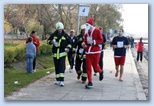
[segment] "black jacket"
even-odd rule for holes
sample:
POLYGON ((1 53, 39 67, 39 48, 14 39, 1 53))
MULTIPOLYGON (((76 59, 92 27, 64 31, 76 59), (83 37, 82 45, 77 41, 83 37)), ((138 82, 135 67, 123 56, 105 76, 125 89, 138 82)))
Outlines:
POLYGON ((71 36, 69 36, 70 44, 71 44, 71 48, 69 52, 67 53, 71 54, 75 54, 76 47, 77 37, 75 35, 72 40, 71 36))
POLYGON ((102 50, 103 50, 105 45, 106 39, 105 35, 103 34, 102 33, 103 41, 102 46, 102 50))
POLYGON ((82 45, 81 45, 84 40, 84 35, 81 35, 81 34, 77 36, 76 48, 77 48, 76 54, 79 55, 85 54, 85 52, 81 53, 83 54, 79 53, 80 48, 81 49, 83 49, 82 45))
POLYGON ((66 48, 69 49, 71 48, 70 42, 68 34, 67 34, 63 31, 62 30, 62 34, 58 34, 58 31, 56 31, 49 37, 48 41, 47 39, 48 44, 51 44, 51 42, 54 38, 55 40, 58 44, 58 46, 57 48, 54 44, 52 48, 53 57, 57 57, 58 60, 59 58, 60 57, 66 56, 67 53, 65 51, 66 48))

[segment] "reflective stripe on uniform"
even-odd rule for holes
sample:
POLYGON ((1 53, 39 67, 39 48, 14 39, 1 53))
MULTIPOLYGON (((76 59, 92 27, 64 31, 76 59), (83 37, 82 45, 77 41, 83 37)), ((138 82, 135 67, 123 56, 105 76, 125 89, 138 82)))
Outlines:
POLYGON ((59 74, 56 74, 56 78, 59 78, 59 74))
POLYGON ((87 77, 87 74, 86 73, 82 73, 82 77, 87 77))
POLYGON ((57 39, 57 36, 54 36, 54 39, 57 39))
POLYGON ((82 55, 78 55, 80 59, 82 58, 83 59, 87 58, 86 57, 85 53, 82 57, 82 55))
MULTIPOLYGON (((62 57, 67 55, 67 53, 65 52, 60 53, 60 49, 61 48, 57 48, 57 53, 54 53, 52 56, 58 59, 62 57)), ((58 43, 58 47, 60 47, 61 42, 62 40, 66 40, 66 38, 62 36, 58 43)), ((71 47, 70 43, 67 47, 71 48, 71 47)), ((54 37, 55 40, 57 37, 54 37)))
POLYGON ((63 77, 64 79, 64 73, 60 73, 59 76, 59 77, 63 77))
MULTIPOLYGON (((59 53, 60 49, 61 48, 58 48, 57 51, 57 59, 61 58, 59 57, 59 53)), ((58 45, 58 47, 61 47, 60 46, 61 41, 63 37, 59 40, 58 45)))
POLYGON ((76 51, 76 47, 75 49, 74 47, 72 51, 76 51))
POLYGON ((72 48, 71 47, 70 43, 69 45, 67 45, 68 48, 72 48))
MULTIPOLYGON (((60 58, 67 55, 67 53, 65 52, 64 52, 57 54, 58 53, 54 53, 52 56, 54 57, 59 57, 60 58), (57 56, 57 55, 58 55, 59 56, 57 56)), ((59 58, 57 58, 57 59, 58 59, 59 58)))

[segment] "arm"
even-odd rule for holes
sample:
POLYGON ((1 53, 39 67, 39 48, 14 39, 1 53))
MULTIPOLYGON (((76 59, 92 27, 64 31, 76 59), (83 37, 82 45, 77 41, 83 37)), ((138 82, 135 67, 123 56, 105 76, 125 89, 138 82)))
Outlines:
POLYGON ((50 35, 50 36, 47 41, 47 44, 51 44, 49 45, 53 44, 52 40, 53 42, 53 35, 50 35))
POLYGON ((117 46, 116 38, 114 37, 111 43, 112 43, 112 47, 114 48, 118 47, 117 46))
POLYGON ((81 44, 81 45, 84 49, 88 46, 86 45, 87 43, 87 35, 86 33, 84 40, 81 44))
POLYGON ((66 34, 66 43, 65 52, 69 52, 69 50, 71 47, 69 36, 66 34))
POLYGON ((38 38, 37 37, 34 43, 38 48, 40 46, 40 42, 38 38), (35 42, 36 42, 36 43, 35 44, 35 42))
POLYGON ((107 40, 105 35, 103 33, 102 36, 103 34, 103 38, 104 44, 106 41, 107 40))
POLYGON ((129 43, 127 38, 125 38, 125 41, 124 48, 127 48, 129 43))
POLYGON ((28 43, 28 39, 26 39, 26 45, 28 43))

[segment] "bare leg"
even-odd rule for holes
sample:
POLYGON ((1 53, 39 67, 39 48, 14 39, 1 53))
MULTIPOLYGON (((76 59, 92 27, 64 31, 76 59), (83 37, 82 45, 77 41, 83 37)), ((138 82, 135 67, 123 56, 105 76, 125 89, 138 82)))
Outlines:
POLYGON ((120 65, 120 74, 119 81, 123 81, 122 78, 123 73, 124 69, 124 66, 122 65, 120 65))
POLYGON ((116 66, 115 68, 116 70, 115 77, 118 77, 119 67, 120 66, 116 66))
POLYGON ((124 68, 124 66, 120 65, 120 76, 124 75, 123 74, 124 68))
POLYGON ((119 68, 119 66, 116 66, 115 70, 116 68, 116 72, 118 72, 119 68))

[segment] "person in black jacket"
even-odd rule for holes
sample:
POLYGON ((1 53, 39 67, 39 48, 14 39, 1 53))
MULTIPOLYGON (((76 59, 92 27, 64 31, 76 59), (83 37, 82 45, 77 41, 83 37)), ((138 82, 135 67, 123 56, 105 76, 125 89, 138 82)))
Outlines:
POLYGON ((77 79, 80 79, 81 76, 83 78, 81 78, 83 84, 85 84, 86 80, 87 80, 86 65, 86 55, 84 49, 81 44, 82 44, 83 40, 84 42, 84 37, 86 25, 85 24, 81 26, 81 31, 80 35, 77 36, 76 49, 77 47, 76 52, 76 57, 75 64, 75 68, 77 75, 77 79), (81 70, 81 66, 82 64, 82 68, 81 70))
POLYGON ((77 37, 75 36, 74 35, 75 32, 72 28, 70 31, 70 36, 69 36, 71 47, 70 52, 69 50, 67 57, 68 55, 69 66, 70 64, 70 71, 69 69, 70 73, 73 72, 74 61, 75 55, 75 45, 77 41, 77 37))
MULTIPOLYGON (((104 50, 106 39, 106 37, 103 33, 103 31, 101 27, 98 28, 100 29, 102 33, 103 41, 102 45, 100 45, 101 50, 100 61, 99 59, 99 64, 102 70, 103 70, 103 61, 104 54, 104 50)), ((98 75, 95 73, 97 73, 94 69, 94 76, 98 75)), ((103 71, 103 72, 104 72, 105 71, 103 71)))
POLYGON ((59 21, 56 25, 56 31, 50 36, 48 40, 47 39, 48 44, 53 44, 52 51, 52 55, 54 60, 55 72, 56 76, 56 80, 55 84, 62 86, 64 86, 64 75, 66 66, 65 63, 65 59, 69 50, 71 47, 69 38, 68 34, 65 33, 63 29, 64 29, 64 25, 60 22, 59 21))

